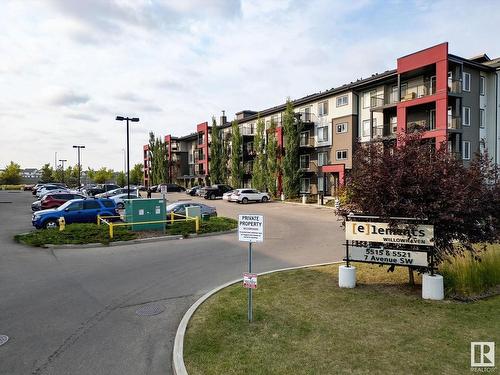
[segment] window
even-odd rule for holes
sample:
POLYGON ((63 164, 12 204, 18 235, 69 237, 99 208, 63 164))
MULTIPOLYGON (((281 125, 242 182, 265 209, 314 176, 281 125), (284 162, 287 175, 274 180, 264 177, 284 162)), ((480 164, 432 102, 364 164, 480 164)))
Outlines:
POLYGON ((317 180, 317 188, 318 192, 322 192, 324 191, 323 187, 324 189, 324 178, 322 177, 318 177, 317 180))
POLYGON ((408 83, 404 82, 406 83, 402 83, 400 87, 401 87, 401 91, 400 95, 402 99, 403 98, 406 96, 408 87, 408 83))
POLYGON ((435 109, 431 109, 430 112, 430 120, 429 125, 430 123, 429 129, 431 130, 435 130, 436 128, 436 111, 435 109))
POLYGON ((321 126, 323 127, 318 127, 318 142, 324 142, 328 141, 328 126, 321 126))
POLYGON ((470 116, 471 108, 469 107, 463 107, 463 125, 466 126, 470 126, 470 116))
POLYGON ((310 156, 308 155, 300 155, 300 168, 303 169, 309 169, 310 156))
POLYGON ((370 120, 364 120, 362 123, 362 136, 365 137, 370 135, 370 120))
POLYGON ((113 201, 109 200, 104 200, 106 201, 102 201, 102 203, 104 206, 105 207, 110 208, 115 206, 113 205, 115 205, 113 201))
POLYGON ((397 116, 394 116, 390 117, 390 125, 392 135, 397 133, 397 116))
POLYGON ((371 92, 364 92, 363 95, 363 108, 369 108, 370 106, 371 96, 371 92))
POLYGON ((78 211, 83 209, 83 202, 75 202, 73 203, 67 207, 67 210, 70 211, 78 211))
POLYGON ((342 95, 344 96, 337 97, 336 100, 336 106, 339 107, 344 106, 348 104, 348 95, 342 95))
POLYGON ((100 207, 99 203, 96 201, 90 200, 86 200, 86 201, 82 203, 84 203, 84 209, 88 210, 93 209, 99 209, 100 207))
POLYGON ((318 103, 318 114, 319 116, 323 116, 328 115, 328 101, 326 101, 318 103))
POLYGON ((471 153, 470 145, 470 141, 463 141, 463 159, 466 160, 470 160, 470 151, 471 153))
POLYGON ((301 178, 301 193, 308 193, 310 190, 310 179, 308 178, 301 178))
POLYGON ((346 123, 341 123, 336 125, 336 132, 339 133, 346 133, 348 128, 348 124, 346 123))
POLYGON ((484 76, 480 76, 480 95, 485 95, 485 88, 486 80, 484 76))
POLYGON ((309 144, 309 131, 305 131, 300 133, 300 146, 308 146, 309 144))
POLYGON ((318 166, 323 166, 328 164, 328 153, 326 152, 319 152, 318 155, 318 166))
POLYGON ((480 109, 480 127, 483 128, 485 127, 485 111, 484 109, 480 109))
POLYGON ((340 150, 336 151, 336 160, 346 160, 347 158, 347 150, 340 150))
POLYGON ((463 90, 466 91, 470 92, 471 81, 471 77, 470 73, 463 72, 463 90))

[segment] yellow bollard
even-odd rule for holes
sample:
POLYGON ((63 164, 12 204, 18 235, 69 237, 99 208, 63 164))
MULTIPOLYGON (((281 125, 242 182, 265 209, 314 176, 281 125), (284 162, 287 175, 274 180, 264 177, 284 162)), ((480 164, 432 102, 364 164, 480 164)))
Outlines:
POLYGON ((100 215, 97 215, 97 226, 100 226, 100 215))
POLYGON ((170 219, 171 224, 173 224, 174 220, 174 215, 173 211, 171 211, 170 216, 171 216, 170 219))
POLYGON ((200 222, 199 222, 200 220, 198 216, 196 216, 195 219, 195 225, 196 233, 200 232, 199 231, 200 222))
POLYGON ((59 229, 60 231, 64 231, 65 229, 65 219, 64 217, 60 217, 58 220, 59 224, 59 229))
POLYGON ((109 236, 111 240, 113 237, 113 223, 109 223, 109 236))

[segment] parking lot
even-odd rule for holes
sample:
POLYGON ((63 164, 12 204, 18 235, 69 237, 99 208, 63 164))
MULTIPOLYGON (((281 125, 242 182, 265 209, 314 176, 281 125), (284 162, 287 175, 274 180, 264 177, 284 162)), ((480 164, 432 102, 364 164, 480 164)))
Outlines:
MULTIPOLYGON (((236 233, 173 241, 78 249, 48 249, 30 248, 13 242, 12 235, 32 229, 30 204, 34 199, 30 192, 11 193, 0 191, 0 203, 0 212, 0 291, 2 298, 0 309, 0 333, 12 338, 0 349, 0 373, 11 374, 33 373, 38 374, 115 374, 130 373, 171 374, 171 350, 176 328, 183 314, 198 297, 211 288, 241 276, 247 266, 247 244, 238 242, 236 233), (138 317, 136 309, 151 303, 161 304, 165 312, 153 317, 138 317)), ((190 199, 217 207, 218 215, 236 218, 239 213, 263 213, 265 220, 265 242, 254 246, 254 271, 261 272, 278 268, 339 260, 342 256, 343 231, 332 211, 273 202, 264 204, 240 204, 192 198, 183 193, 168 194, 168 200, 190 199)))

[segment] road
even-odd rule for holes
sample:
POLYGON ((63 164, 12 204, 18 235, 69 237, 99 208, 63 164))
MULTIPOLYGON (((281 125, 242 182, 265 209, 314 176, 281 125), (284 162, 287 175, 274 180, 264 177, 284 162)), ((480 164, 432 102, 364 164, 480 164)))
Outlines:
MULTIPOLYGON (((0 347, 0 374, 107 374, 170 374, 173 342, 177 326, 184 313, 194 301, 211 288, 241 276, 247 265, 247 245, 238 242, 236 233, 210 237, 121 246, 55 250, 31 248, 15 243, 12 239, 13 234, 31 230, 29 205, 33 199, 29 192, 0 192, 0 333, 10 337, 9 342, 0 347), (153 316, 138 316, 136 310, 150 302, 166 308, 161 314, 153 316)), ((278 268, 339 260, 343 250, 341 244, 344 236, 339 223, 331 210, 297 206, 278 203, 240 205, 219 201, 203 201, 216 206, 220 216, 237 217, 238 213, 265 214, 265 242, 254 246, 254 272, 262 272, 278 268)), ((187 198, 185 194, 171 194, 168 199, 187 198)))

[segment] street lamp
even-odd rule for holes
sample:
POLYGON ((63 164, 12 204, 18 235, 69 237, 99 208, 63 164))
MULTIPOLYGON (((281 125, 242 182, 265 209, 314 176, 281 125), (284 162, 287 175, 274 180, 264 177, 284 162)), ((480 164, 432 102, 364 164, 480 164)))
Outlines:
POLYGON ((86 146, 82 145, 73 145, 73 148, 77 148, 78 150, 78 188, 82 187, 81 186, 81 172, 80 155, 80 150, 86 146))
POLYGON ((64 163, 67 162, 67 159, 59 159, 59 162, 61 162, 62 168, 62 183, 64 183, 64 163))
POLYGON ((127 127, 127 196, 129 200, 130 198, 130 185, 129 156, 129 121, 132 122, 139 122, 139 118, 133 118, 118 116, 116 116, 116 120, 119 121, 126 121, 127 127))

